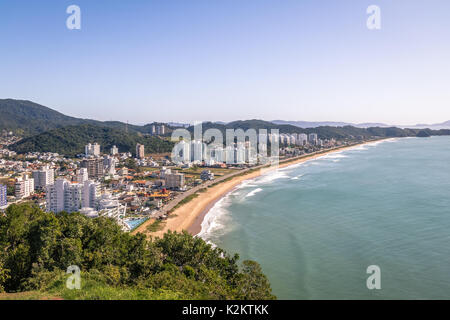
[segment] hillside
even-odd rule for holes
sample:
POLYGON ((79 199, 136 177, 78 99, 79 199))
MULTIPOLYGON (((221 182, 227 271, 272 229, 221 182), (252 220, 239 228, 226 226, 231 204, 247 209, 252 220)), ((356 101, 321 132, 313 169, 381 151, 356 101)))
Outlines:
POLYGON ((119 152, 128 152, 135 153, 136 143, 144 144, 146 153, 156 153, 171 152, 173 146, 172 142, 154 136, 150 136, 132 132, 127 133, 121 130, 114 129, 101 126, 86 124, 81 125, 71 126, 51 130, 29 137, 23 139, 8 147, 20 154, 31 152, 54 152, 69 156, 74 156, 77 154, 84 153, 84 148, 87 143, 92 143, 96 142, 100 144, 103 152, 108 153, 110 148, 115 145, 119 148, 119 152))
MULTIPOLYGON (((295 133, 317 133, 319 138, 326 139, 333 138, 337 139, 354 138, 360 136, 365 138, 376 137, 399 137, 416 136, 420 129, 402 129, 394 127, 380 127, 360 128, 352 126, 334 127, 336 126, 324 126, 313 128, 300 128, 300 127, 288 124, 274 124, 274 123, 261 120, 257 120, 252 120, 236 121, 225 124, 206 122, 202 124, 203 131, 213 128, 219 129, 225 137, 226 129, 237 129, 239 128, 244 130, 253 129, 258 130, 267 129, 269 133, 271 129, 278 129, 280 133, 290 134, 295 133)), ((426 130, 432 135, 439 135, 448 134, 448 130, 438 130, 440 131, 426 130)), ((194 127, 192 126, 187 129, 191 132, 194 132, 194 127)))
POLYGON ((69 125, 75 125, 85 123, 86 120, 70 117, 44 106, 29 101, 8 99, 2 99, 0 102, 0 129, 10 130, 20 134, 33 134, 42 132, 47 130, 69 125))
MULTIPOLYGON (((9 99, 0 99, 0 130, 12 131, 18 135, 23 136, 29 136, 41 133, 53 129, 69 126, 87 124, 94 125, 131 132, 151 133, 151 124, 140 126, 128 124, 118 121, 101 121, 71 117, 39 104, 30 101, 9 99)), ((167 129, 167 133, 171 132, 170 125, 167 129)))
POLYGON ((0 216, 0 292, 30 292, 20 295, 14 294, 10 296, 1 293, 0 299, 30 298, 99 299, 221 299, 274 299, 269 282, 255 261, 244 261, 238 265, 239 256, 229 254, 219 248, 214 248, 199 237, 194 237, 187 233, 166 233, 163 238, 148 239, 142 234, 132 235, 123 231, 113 219, 103 217, 94 219, 90 219, 79 213, 61 213, 56 215, 26 204, 9 206, 5 216, 0 216), (71 290, 65 287, 68 276, 66 272, 69 266, 77 266, 81 272, 81 290, 71 290))

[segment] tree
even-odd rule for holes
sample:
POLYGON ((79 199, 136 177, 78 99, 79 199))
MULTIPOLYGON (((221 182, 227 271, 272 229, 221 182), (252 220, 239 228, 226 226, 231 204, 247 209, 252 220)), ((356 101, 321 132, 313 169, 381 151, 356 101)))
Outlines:
POLYGON ((10 196, 14 196, 15 194, 15 187, 13 186, 7 186, 7 195, 10 196))
POLYGON ((0 216, 0 290, 11 291, 36 290, 45 290, 63 285, 65 272, 69 266, 76 265, 82 271, 84 279, 94 280, 85 287, 83 293, 92 288, 109 288, 92 293, 93 297, 99 298, 98 293, 116 292, 120 295, 121 289, 137 290, 145 296, 155 292, 163 292, 163 296, 182 299, 266 299, 275 298, 271 294, 269 283, 257 263, 245 262, 241 272, 237 263, 239 255, 230 255, 220 248, 214 248, 203 240, 186 233, 169 232, 160 239, 149 240, 142 234, 132 235, 122 230, 115 220, 104 217, 90 219, 79 213, 47 213, 30 204, 10 205, 6 211, 6 216, 0 216))
POLYGON ((271 292, 271 288, 268 280, 266 276, 262 273, 262 269, 258 263, 254 261, 247 260, 243 262, 243 269, 242 274, 237 282, 240 289, 239 293, 241 294, 242 299, 249 300, 266 300, 275 299, 271 292))

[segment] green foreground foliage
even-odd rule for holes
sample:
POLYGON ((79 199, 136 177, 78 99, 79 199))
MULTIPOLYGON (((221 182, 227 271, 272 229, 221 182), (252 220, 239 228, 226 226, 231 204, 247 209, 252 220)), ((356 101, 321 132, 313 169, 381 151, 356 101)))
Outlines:
POLYGON ((89 219, 78 213, 63 213, 56 215, 44 212, 38 208, 30 205, 11 205, 6 212, 6 216, 0 216, 0 291, 11 292, 33 291, 31 297, 44 296, 56 296, 65 299, 274 299, 269 283, 258 263, 251 261, 244 261, 240 267, 238 263, 239 255, 231 256, 219 248, 214 248, 203 240, 185 233, 166 233, 163 238, 147 240, 143 234, 132 235, 123 231, 112 219, 106 218, 89 219), (81 270, 81 289, 66 289, 67 267, 76 264, 81 270))

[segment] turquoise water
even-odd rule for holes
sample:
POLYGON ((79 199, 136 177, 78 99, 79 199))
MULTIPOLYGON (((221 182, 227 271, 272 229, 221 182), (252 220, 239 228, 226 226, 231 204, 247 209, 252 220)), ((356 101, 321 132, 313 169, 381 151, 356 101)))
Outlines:
POLYGON ((136 228, 148 219, 149 218, 142 218, 138 219, 134 218, 129 218, 131 219, 125 219, 124 222, 129 226, 131 230, 134 230, 136 228))
POLYGON ((202 226, 201 236, 228 251, 240 253, 241 259, 250 259, 258 261, 271 282, 274 294, 284 299, 450 299, 450 137, 433 137, 429 138, 403 138, 359 147, 279 170, 246 182, 216 204, 208 214, 202 226), (381 290, 368 290, 366 286, 368 265, 378 265, 381 269, 381 290))

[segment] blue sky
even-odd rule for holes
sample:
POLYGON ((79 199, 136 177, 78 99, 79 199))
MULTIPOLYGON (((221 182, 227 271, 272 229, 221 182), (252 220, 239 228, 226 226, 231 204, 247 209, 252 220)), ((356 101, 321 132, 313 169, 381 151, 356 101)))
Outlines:
POLYGON ((73 116, 103 120, 122 120, 140 124, 155 121, 172 121, 191 122, 197 120, 228 121, 242 119, 377 122, 396 124, 432 123, 450 120, 450 92, 449 88, 450 58, 450 2, 446 0, 207 0, 107 0, 42 0, 38 1, 0 0, 0 97, 32 100, 73 116), (81 7, 82 30, 67 30, 66 25, 66 8, 73 3, 81 7), (368 30, 366 8, 373 3, 381 8, 382 30, 368 30))

